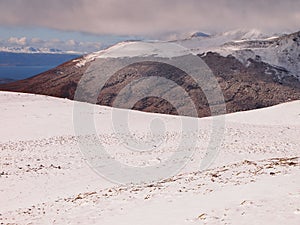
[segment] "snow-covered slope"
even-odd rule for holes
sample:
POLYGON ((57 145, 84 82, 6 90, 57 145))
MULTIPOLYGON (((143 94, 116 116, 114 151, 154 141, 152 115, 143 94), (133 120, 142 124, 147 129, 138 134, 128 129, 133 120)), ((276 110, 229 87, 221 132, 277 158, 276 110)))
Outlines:
POLYGON ((97 52, 86 55, 83 59, 74 60, 74 62, 78 62, 77 65, 79 67, 84 66, 88 62, 90 62, 96 59, 105 58, 114 58, 137 57, 144 57, 153 56, 157 57, 170 58, 185 55, 189 53, 189 51, 183 47, 175 43, 163 42, 158 41, 152 42, 133 41, 127 42, 121 42, 107 49, 97 52))
POLYGON ((265 35, 258 30, 252 29, 254 30, 238 30, 230 31, 219 34, 214 35, 207 37, 195 37, 189 38, 182 40, 178 40, 174 42, 185 47, 189 49, 196 54, 200 54, 205 52, 210 51, 221 46, 226 43, 233 41, 252 40, 257 40, 266 37, 266 35, 265 35))
MULTIPOLYGON (((195 148, 187 151, 197 150, 189 160, 186 167, 174 176, 156 182, 137 184, 127 184, 117 185, 99 176, 89 167, 80 151, 73 124, 73 112, 74 102, 69 100, 35 95, 0 92, 0 113, 1 117, 0 142, 0 222, 6 224, 152 224, 299 224, 300 216, 300 174, 299 170, 300 100, 264 109, 226 115, 225 120, 225 130, 219 155, 209 169, 200 172, 199 166, 210 140, 211 128, 213 118, 189 118, 195 123, 199 124, 199 131, 182 132, 192 141, 198 140, 195 148)), ((106 147, 108 152, 121 162, 133 166, 146 166, 166 160, 178 148, 177 141, 182 134, 181 125, 182 117, 178 117, 108 108, 94 105, 94 119, 99 138, 106 147), (112 112, 124 114, 129 112, 129 127, 134 137, 143 142, 149 142, 150 122, 158 118, 166 127, 165 135, 156 138, 164 140, 164 144, 151 151, 139 152, 125 150, 123 146, 124 142, 130 142, 132 138, 125 133, 116 136, 112 124, 112 112)), ((122 171, 111 171, 118 174, 122 171)))
POLYGON ((198 54, 205 52, 209 50, 220 46, 230 41, 235 40, 250 40, 263 36, 260 32, 256 30, 236 30, 212 36, 192 34, 190 38, 168 42, 156 41, 129 41, 121 42, 107 49, 86 55, 83 60, 79 60, 77 66, 83 66, 87 62, 93 61, 97 58, 111 58, 134 57, 152 56, 163 57, 168 57, 168 58, 185 55, 191 52, 198 54), (148 52, 147 56, 144 52, 148 52), (180 46, 184 46, 181 49, 180 46), (168 52, 168 55, 165 53, 168 52))
POLYGON ((176 42, 186 47, 196 54, 204 53, 210 51, 219 53, 224 56, 232 55, 245 64, 248 64, 248 59, 252 59, 258 61, 262 61, 281 70, 286 70, 287 74, 294 76, 300 79, 300 58, 299 54, 300 50, 300 31, 289 35, 273 36, 269 37, 256 30, 246 31, 227 32, 220 35, 216 35, 209 38, 192 38, 176 42))
POLYGON ((214 50, 222 55, 226 56, 230 54, 232 55, 244 63, 247 63, 248 59, 252 59, 265 62, 273 66, 278 67, 288 72, 292 75, 300 79, 300 54, 299 56, 300 48, 300 32, 296 33, 279 37, 274 37, 253 41, 238 41, 227 43, 220 47, 214 50))
POLYGON ((249 58, 258 61, 262 61, 279 70, 286 72, 277 76, 293 76, 300 79, 300 59, 299 55, 300 49, 300 32, 287 35, 271 36, 266 35, 257 30, 253 29, 254 30, 237 30, 209 36, 193 36, 190 38, 168 42, 154 41, 156 42, 123 42, 104 50, 87 55, 82 59, 78 59, 76 62, 78 67, 84 66, 86 62, 90 62, 98 58, 112 58, 153 56, 162 57, 174 57, 191 53, 196 54, 201 54, 209 52, 216 52, 224 56, 232 55, 242 62, 247 66, 249 58), (166 50, 169 54, 165 54, 166 50), (180 46, 184 47, 181 50, 180 46))

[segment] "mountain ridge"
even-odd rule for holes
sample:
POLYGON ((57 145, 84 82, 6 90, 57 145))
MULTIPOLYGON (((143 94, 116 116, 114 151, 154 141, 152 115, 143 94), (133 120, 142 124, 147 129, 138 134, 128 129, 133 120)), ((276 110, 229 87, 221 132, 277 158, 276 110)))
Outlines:
MULTIPOLYGON (((257 48, 234 49, 225 54, 217 51, 231 44, 228 41, 224 46, 224 39, 217 37, 210 37, 202 38, 198 37, 187 40, 183 40, 175 42, 122 42, 107 49, 97 52, 89 54, 63 64, 51 70, 34 77, 21 81, 0 85, 0 90, 26 92, 73 99, 78 83, 89 66, 108 62, 112 59, 121 61, 129 57, 139 57, 146 60, 148 56, 168 58, 171 57, 184 57, 191 52, 201 58, 208 66, 212 71, 218 81, 223 92, 227 108, 227 112, 234 112, 265 107, 270 106, 289 101, 300 99, 300 83, 297 75, 280 65, 272 64, 264 61, 264 58, 256 54, 257 48), (172 44, 177 45, 181 44, 185 47, 173 50, 172 44), (244 62, 237 53, 239 53, 246 57, 244 62), (213 47, 209 46, 213 43, 218 44, 213 47)), ((124 69, 113 75, 114 79, 114 84, 107 81, 97 100, 98 104, 112 106, 119 89, 131 80, 147 75, 163 73, 166 78, 174 80, 180 80, 181 84, 190 87, 187 91, 190 95, 194 94, 194 98, 199 117, 210 116, 210 110, 205 97, 199 88, 192 88, 195 86, 183 79, 184 73, 163 66, 158 64, 150 64, 145 62, 138 65, 132 65, 124 69), (121 77, 127 77, 127 81, 122 80, 121 77)), ((165 113, 170 114, 177 114, 167 102, 162 99, 158 99, 148 98, 136 104, 133 108, 141 111, 165 113)), ((276 57, 285 57, 285 49, 300 43, 299 32, 293 34, 265 40, 266 43, 282 43, 282 47, 276 57)), ((268 51, 273 52, 277 45, 263 46, 263 51, 268 51)), ((298 59, 295 54, 288 55, 295 58, 296 63, 294 72, 298 69, 297 65, 298 59)), ((235 46, 246 41, 242 40, 239 42, 234 42, 235 46)), ((256 44, 265 43, 261 40, 256 40, 256 44)), ((155 96, 155 88, 149 94, 155 96)), ((187 101, 182 99, 183 109, 187 101)))
POLYGON ((29 46, 22 47, 24 46, 14 47, 6 47, 2 46, 1 48, 0 46, 0 52, 17 53, 36 54, 71 54, 82 55, 87 53, 87 52, 69 51, 67 51, 55 48, 41 48, 29 46))

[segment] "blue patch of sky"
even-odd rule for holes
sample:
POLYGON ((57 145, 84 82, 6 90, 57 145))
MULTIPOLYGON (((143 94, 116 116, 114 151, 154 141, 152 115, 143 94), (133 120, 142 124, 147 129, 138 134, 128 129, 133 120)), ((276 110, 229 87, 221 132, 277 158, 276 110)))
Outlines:
POLYGON ((16 27, 0 26, 0 39, 7 39, 11 37, 15 37, 19 38, 24 37, 31 39, 32 38, 39 38, 43 40, 60 39, 58 40, 65 41, 70 40, 70 39, 81 42, 99 42, 105 45, 108 45, 127 40, 138 40, 143 39, 142 37, 128 36, 105 35, 101 35, 81 32, 71 31, 64 31, 53 29, 37 27, 16 27))

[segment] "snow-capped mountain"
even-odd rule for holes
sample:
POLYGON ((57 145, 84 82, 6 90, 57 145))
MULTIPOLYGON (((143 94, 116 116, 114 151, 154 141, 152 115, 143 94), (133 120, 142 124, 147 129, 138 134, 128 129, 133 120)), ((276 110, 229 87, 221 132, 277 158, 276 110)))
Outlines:
MULTIPOLYGON (((299 33, 269 37, 254 30, 229 32, 210 36, 196 35, 186 39, 169 42, 123 42, 106 49, 74 59, 46 72, 27 79, 0 85, 0 110, 1 116, 0 139, 0 221, 4 224, 117 224, 172 224, 176 225, 189 224, 287 224, 298 225, 300 213, 299 201, 300 129, 299 33), (216 80, 216 84, 195 82, 188 74, 176 67, 159 61, 175 58, 186 66, 191 65, 191 52, 194 58, 201 59, 216 80), (219 87, 227 109, 218 114, 229 113, 214 117, 205 91, 211 92, 219 87), (199 166, 208 156, 212 163, 203 171, 199 166), (132 96, 135 103, 116 108, 115 101, 131 102, 132 96), (188 101, 193 101, 196 116, 188 111, 188 101), (97 154, 99 149, 95 142, 102 143, 106 153, 97 154), (2 90, 48 95, 44 96, 30 94, 5 92, 2 90), (82 99, 75 98, 78 90, 86 98, 82 99), (150 151, 134 147, 150 145, 150 151), (164 85, 166 81, 173 81, 169 89, 164 85), (132 172, 137 170, 142 179, 138 179, 132 172), (173 97, 175 105, 167 101, 169 96, 173 97), (178 94, 177 89, 183 90, 186 94, 178 94), (162 98, 155 98, 158 93, 163 93, 162 98), (210 146, 220 146, 210 151, 210 146), (117 70, 119 64, 126 65, 117 70), (86 85, 87 89, 82 89, 82 83, 86 85), (140 60, 133 64, 131 59, 140 60), (163 132, 157 132, 163 125, 163 132), (156 168, 163 168, 158 174, 156 168), (140 81, 141 86, 133 86, 140 81), (155 77, 149 82, 143 81, 155 77), (104 76, 108 70, 109 77, 104 76), (121 182, 116 184, 108 181, 121 182)), ((213 99, 213 107, 224 106, 218 99, 213 99)))
POLYGON ((18 53, 23 53, 32 54, 36 53, 49 54, 75 54, 79 55, 84 54, 84 52, 68 51, 64 51, 59 49, 51 48, 41 48, 26 46, 21 46, 17 47, 0 47, 0 52, 18 53))
POLYGON ((260 31, 255 29, 251 30, 235 30, 213 35, 208 36, 210 37, 196 36, 192 36, 188 38, 181 40, 174 41, 174 42, 187 48, 194 52, 196 54, 201 54, 205 52, 213 50, 213 49, 221 46, 226 43, 233 41, 250 40, 257 40, 262 38, 266 38, 267 36, 260 31))
POLYGON ((48 40, 38 38, 20 37, 22 38, 16 37, 11 37, 9 38, 0 40, 0 52, 25 53, 52 53, 59 54, 57 53, 66 54, 73 53, 80 54, 84 54, 102 49, 104 46, 100 42, 96 42, 78 41, 72 39, 66 40, 61 40, 56 38, 48 40))
MULTIPOLYGON (((225 57, 229 55, 233 56, 246 65, 248 64, 250 59, 264 62, 279 69, 280 71, 284 70, 286 71, 285 76, 293 76, 300 80, 300 54, 299 56, 300 48, 300 32, 279 36, 273 36, 269 37, 256 30, 252 30, 250 31, 242 31, 228 32, 218 35, 212 36, 209 38, 193 38, 176 42, 188 48, 196 54, 202 54, 210 51, 218 53, 225 57)), ((281 79, 284 74, 281 73, 276 73, 281 79)))
POLYGON ((246 40, 234 41, 224 44, 218 48, 213 50, 225 56, 232 55, 238 59, 245 64, 247 64, 249 59, 252 59, 258 61, 262 61, 280 69, 286 70, 287 74, 294 76, 300 79, 300 31, 292 34, 278 37, 272 37, 264 39, 256 40, 246 40))
POLYGON ((210 37, 210 35, 202 32, 194 32, 190 34, 191 39, 192 38, 199 37, 210 37))
POLYGON ((85 65, 85 63, 90 62, 98 58, 111 58, 134 57, 146 57, 151 55, 159 57, 171 57, 182 56, 188 54, 192 52, 195 54, 201 54, 209 51, 214 50, 231 41, 236 40, 250 40, 265 37, 260 31, 256 30, 236 30, 215 35, 208 35, 204 33, 200 32, 195 32, 191 34, 188 38, 178 40, 174 40, 169 42, 155 41, 127 41, 121 42, 106 49, 86 55, 83 59, 76 61, 78 62, 77 66, 79 67, 85 65), (181 46, 185 47, 181 49, 177 47, 181 46), (172 43, 174 45, 172 48, 172 43))
MULTIPOLYGON (((88 74, 87 80, 99 79, 89 83, 92 87, 103 81, 105 85, 97 98, 96 104, 112 106, 115 99, 121 88, 135 79, 150 76, 154 74, 184 85, 187 92, 196 103, 198 116, 210 116, 209 105, 203 93, 195 83, 187 78, 185 73, 181 70, 154 62, 159 59, 179 58, 188 66, 191 53, 203 60, 212 72, 221 87, 228 113, 265 107, 274 105, 292 100, 300 99, 299 62, 299 32, 293 34, 276 37, 269 37, 255 30, 250 31, 234 31, 208 37, 193 37, 186 39, 168 42, 158 41, 132 41, 122 42, 103 50, 89 54, 66 63, 56 68, 32 78, 0 86, 0 90, 28 92, 74 99, 76 89, 83 75, 88 74), (97 72, 104 66, 116 62, 124 62, 128 59, 137 59, 141 62, 137 64, 131 65, 117 72, 108 80, 97 72)), ((137 103, 133 108, 142 111, 172 114, 177 113, 171 105, 164 101, 152 98, 137 103)), ((174 87, 165 90, 160 84, 151 84, 143 87, 142 92, 147 90, 148 96, 155 96, 158 90, 170 96, 174 87)), ((178 98, 185 115, 191 116, 190 112, 186 109, 187 99, 178 98)), ((87 91, 86 96, 93 96, 87 91)), ((83 101, 96 102, 89 99, 83 101)), ((135 93, 131 92, 130 96, 135 93)))
MULTIPOLYGON (((187 54, 188 51, 196 54, 204 54, 208 52, 216 52, 224 56, 232 55, 244 64, 247 65, 250 59, 264 62, 278 69, 277 75, 280 80, 284 76, 293 76, 300 80, 300 58, 299 54, 300 50, 300 31, 292 34, 279 36, 279 37, 269 36, 257 30, 237 30, 215 35, 204 35, 200 32, 196 33, 189 38, 170 42, 185 47, 189 51, 182 50, 181 52, 169 50, 169 57, 187 54), (280 71, 284 71, 287 73, 280 73, 280 71)), ((88 62, 92 61, 98 58, 113 57, 131 57, 155 55, 159 57, 164 55, 160 54, 169 45, 164 42, 150 42, 146 50, 144 44, 140 42, 122 42, 107 49, 87 55, 82 60, 78 60, 77 66, 81 66, 88 62)), ((174 49, 179 50, 175 46, 174 49)))

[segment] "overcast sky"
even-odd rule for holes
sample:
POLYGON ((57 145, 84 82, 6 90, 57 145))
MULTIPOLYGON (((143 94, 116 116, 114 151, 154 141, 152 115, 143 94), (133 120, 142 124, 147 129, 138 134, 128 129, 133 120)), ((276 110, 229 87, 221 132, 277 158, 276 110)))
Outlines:
POLYGON ((180 33, 194 31, 203 31, 212 33, 241 28, 251 29, 256 28, 268 32, 295 31, 300 29, 300 0, 202 0, 89 0, 0 0, 0 26, 43 27, 71 31, 95 33, 101 35, 105 34, 120 35, 137 35, 153 37, 171 33, 180 33))

